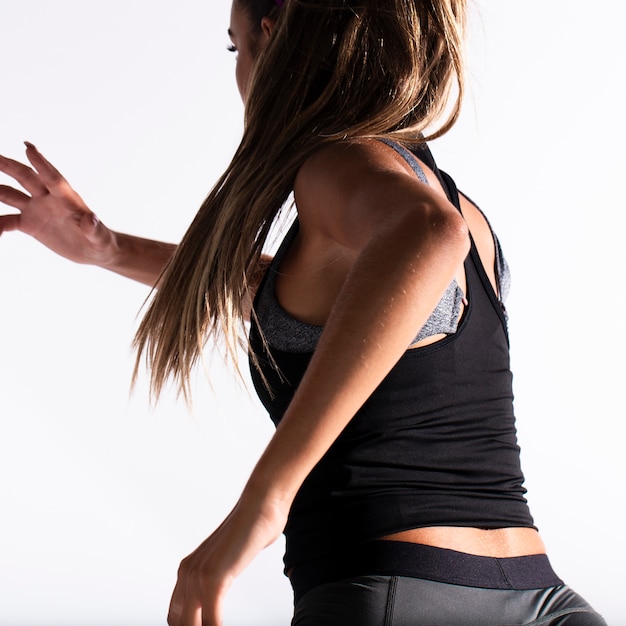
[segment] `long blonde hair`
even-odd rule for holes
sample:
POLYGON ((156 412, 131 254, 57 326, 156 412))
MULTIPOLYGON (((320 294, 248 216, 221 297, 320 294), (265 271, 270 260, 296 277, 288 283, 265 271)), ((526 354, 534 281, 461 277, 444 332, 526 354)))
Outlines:
MULTIPOLYGON (((276 26, 270 41, 257 58, 248 89, 243 138, 229 166, 206 198, 158 283, 158 289, 139 326, 134 343, 137 353, 137 367, 144 356, 151 371, 151 392, 157 398, 170 377, 188 401, 190 397, 189 376, 208 339, 224 336, 227 354, 236 365, 246 307, 251 295, 251 281, 273 222, 291 192, 297 172, 308 156, 327 143, 367 137, 388 137, 412 142, 431 139, 445 133, 458 118, 464 89, 462 50, 466 0, 286 0, 282 9, 275 9, 276 26), (435 130, 423 136, 445 112, 445 119, 435 130), (449 107, 449 95, 456 85, 455 99, 449 107)), ((245 10, 252 0, 236 0, 245 10)))

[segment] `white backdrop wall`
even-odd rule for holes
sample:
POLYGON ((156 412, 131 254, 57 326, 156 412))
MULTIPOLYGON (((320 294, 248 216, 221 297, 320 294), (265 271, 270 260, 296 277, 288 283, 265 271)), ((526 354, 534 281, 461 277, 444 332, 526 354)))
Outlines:
MULTIPOLYGON (((611 624, 626 624, 626 611, 621 597, 626 551, 621 530, 624 486, 624 339, 623 234, 624 52, 617 0, 589 3, 532 0, 522 3, 476 0, 472 16, 470 93, 460 125, 432 147, 440 163, 487 212, 503 243, 515 279, 509 304, 519 430, 531 506, 557 571, 602 611, 611 624)), ((210 372, 214 394, 199 374, 193 415, 171 395, 151 411, 143 378, 135 395, 129 397, 130 341, 147 289, 102 270, 69 264, 17 232, 0 237, 0 626, 137 626, 163 624, 178 562, 218 524, 235 501, 249 471, 272 431, 256 400, 241 390, 216 358, 210 372)), ((233 79, 234 60, 227 52, 228 2, 140 0, 4 2, 0 7, 1 98, 0 103, 0 153, 22 159, 22 140, 32 140, 59 167, 105 223, 116 229, 170 241, 178 241, 203 197, 229 161, 240 135, 242 109, 233 79)), ((292 598, 280 564, 280 542, 265 552, 238 581, 228 600, 226 623, 231 626, 288 624, 292 598)))

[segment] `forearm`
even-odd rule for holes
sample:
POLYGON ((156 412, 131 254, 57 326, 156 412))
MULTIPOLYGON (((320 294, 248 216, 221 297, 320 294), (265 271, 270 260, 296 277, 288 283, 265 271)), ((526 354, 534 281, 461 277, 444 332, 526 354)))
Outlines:
POLYGON ((27 156, 33 168, 12 159, 0 156, 0 171, 15 179, 25 191, 5 185, 0 185, 0 202, 19 210, 18 214, 0 215, 0 232, 17 230, 31 236, 57 254, 73 262, 98 266, 151 286, 155 285, 162 271, 176 249, 175 245, 114 232, 104 225, 53 165, 31 144, 27 144, 27 156))
POLYGON ((95 264, 123 276, 151 286, 155 285, 164 268, 176 250, 177 245, 143 238, 121 233, 113 232, 111 240, 111 251, 107 258, 95 264))

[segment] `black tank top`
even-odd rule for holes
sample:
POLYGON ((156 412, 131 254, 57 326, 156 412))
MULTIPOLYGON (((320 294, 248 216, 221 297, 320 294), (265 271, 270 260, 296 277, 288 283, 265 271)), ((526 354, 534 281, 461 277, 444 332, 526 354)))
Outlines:
MULTIPOLYGON (((465 266, 468 304, 455 333, 431 345, 407 350, 304 481, 292 505, 286 529, 286 569, 388 534, 417 527, 450 526, 489 528, 534 527, 526 501, 516 434, 505 314, 472 242, 465 266)), ((254 387, 274 423, 278 425, 307 367, 312 353, 285 352, 263 344, 256 322, 251 323, 250 346, 257 356, 261 373, 251 364, 254 387)), ((460 210, 457 188, 450 177, 437 169, 428 149, 422 146, 413 151, 438 175, 451 202, 460 210)), ((262 282, 257 295, 258 300, 266 282, 262 282)))

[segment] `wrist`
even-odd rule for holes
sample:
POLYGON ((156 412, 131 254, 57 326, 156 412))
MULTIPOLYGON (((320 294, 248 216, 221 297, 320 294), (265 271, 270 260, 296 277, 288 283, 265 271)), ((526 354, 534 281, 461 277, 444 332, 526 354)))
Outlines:
POLYGON ((119 272, 120 268, 124 267, 124 258, 127 254, 128 242, 127 243, 128 236, 122 234, 109 229, 105 244, 98 252, 93 264, 110 271, 119 272))
POLYGON ((147 239, 114 231, 108 231, 105 241, 100 248, 100 253, 94 264, 152 287, 156 286, 158 279, 176 249, 176 245, 147 239))
POLYGON ((271 520, 286 519, 295 495, 283 490, 281 490, 275 479, 265 479, 259 476, 253 474, 248 481, 241 495, 240 500, 241 504, 251 507, 258 511, 260 515, 267 519, 271 520))

